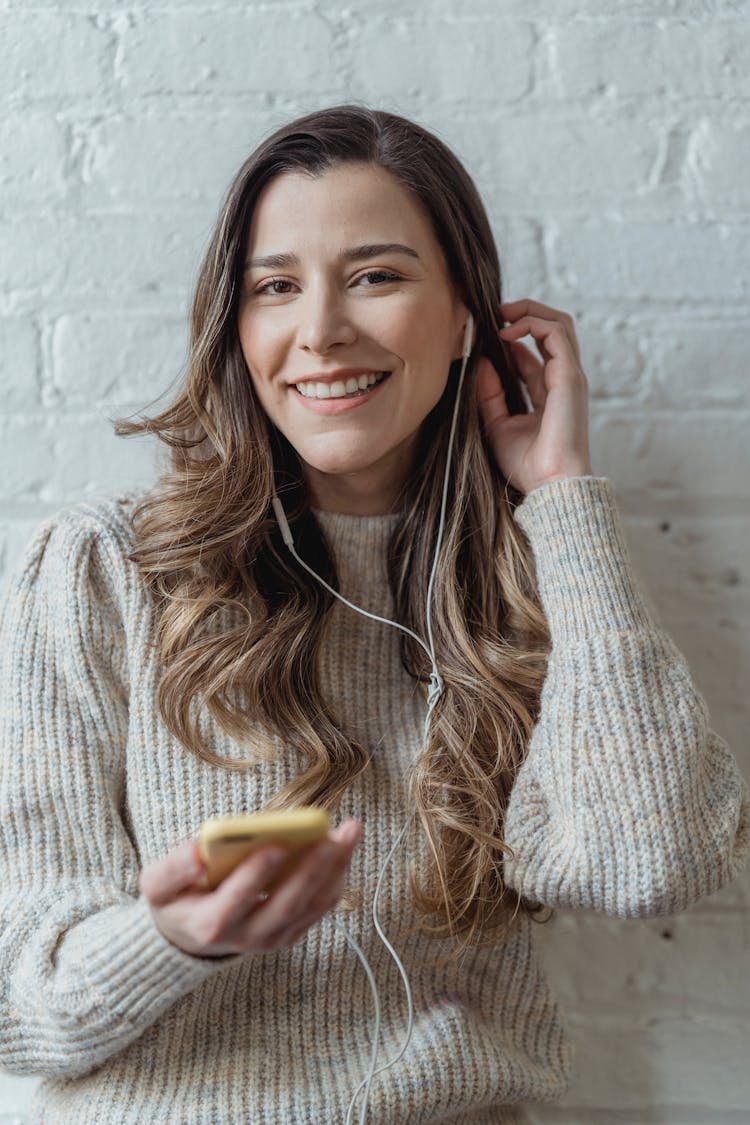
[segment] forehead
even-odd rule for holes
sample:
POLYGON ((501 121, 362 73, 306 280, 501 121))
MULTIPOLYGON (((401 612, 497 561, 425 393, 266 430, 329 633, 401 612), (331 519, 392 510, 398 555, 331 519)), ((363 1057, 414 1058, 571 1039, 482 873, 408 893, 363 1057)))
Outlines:
POLYGON ((377 242, 400 242, 413 246, 424 259, 441 259, 442 253, 423 205, 390 173, 374 164, 340 164, 321 175, 313 176, 303 172, 287 172, 277 177, 264 187, 256 203, 248 234, 248 250, 258 254, 332 247, 338 252, 343 246, 377 242))

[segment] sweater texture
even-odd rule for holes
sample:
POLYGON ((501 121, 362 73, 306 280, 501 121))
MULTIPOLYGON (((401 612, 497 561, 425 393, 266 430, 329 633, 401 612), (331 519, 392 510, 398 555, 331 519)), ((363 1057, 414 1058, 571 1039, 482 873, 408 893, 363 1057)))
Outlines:
MULTIPOLYGON (((33 1117, 47 1125, 343 1125, 352 1094, 369 1069, 374 1007, 365 972, 329 914, 290 949, 213 961, 188 956, 162 938, 137 887, 139 871, 214 816, 261 809, 298 771, 300 763, 285 751, 241 774, 213 766, 190 755, 165 728, 155 705, 159 673, 152 602, 128 553, 132 496, 76 504, 42 524, 14 576, 0 621, 0 1066, 17 1074, 42 1075, 33 1117)), ((540 903, 627 919, 682 911, 735 879, 750 851, 749 790, 728 747, 709 727, 709 714, 682 655, 658 624, 634 578, 610 480, 591 476, 554 481, 530 492, 513 514, 531 544, 553 645, 537 721, 507 808, 505 837, 516 853, 503 867, 508 884, 540 903)), ((459 967, 442 956, 449 944, 413 932, 407 856, 401 848, 387 869, 379 902, 380 922, 404 963, 414 998, 414 1029, 406 1056, 372 1083, 367 1120, 375 1125, 498 1125, 527 1121, 523 1106, 560 1099, 574 1078, 574 1049, 566 1022, 534 951, 533 924, 526 917, 508 944, 471 951, 459 967)), ((361 818, 365 835, 352 860, 350 885, 362 891, 362 906, 351 912, 333 910, 365 952, 377 980, 382 1013, 380 1066, 399 1052, 408 1020, 402 979, 372 925, 371 906, 379 871, 405 820, 403 773, 421 746, 426 705, 399 661, 399 630, 364 618, 335 600, 321 648, 321 685, 343 728, 373 753, 370 765, 345 794, 338 816, 361 818)), ((392 618, 394 609, 386 578, 385 551, 396 515, 364 517, 315 512, 335 552, 341 593, 366 610, 392 618)), ((244 750, 207 717, 210 744, 223 756, 244 756, 244 750)))

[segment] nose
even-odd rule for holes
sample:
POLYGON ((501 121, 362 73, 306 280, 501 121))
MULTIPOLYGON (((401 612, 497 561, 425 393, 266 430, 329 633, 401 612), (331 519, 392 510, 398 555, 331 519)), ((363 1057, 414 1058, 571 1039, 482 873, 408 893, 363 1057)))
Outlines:
POLYGON ((301 300, 296 303, 299 316, 297 332, 297 344, 302 350, 317 354, 324 354, 338 344, 351 344, 356 338, 356 329, 346 311, 344 303, 332 289, 325 285, 310 287, 301 300))

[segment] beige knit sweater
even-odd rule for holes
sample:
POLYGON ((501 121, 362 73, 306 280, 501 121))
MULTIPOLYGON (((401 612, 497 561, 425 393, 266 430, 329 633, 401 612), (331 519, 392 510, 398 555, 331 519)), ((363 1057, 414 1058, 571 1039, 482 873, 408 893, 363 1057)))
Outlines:
MULTIPOLYGON (((339 1125, 369 1064, 373 1006, 363 967, 328 916, 291 949, 215 962, 189 957, 162 939, 137 888, 138 869, 193 833, 207 816, 261 808, 295 772, 283 755, 242 775, 213 767, 190 756, 167 732, 154 707, 158 675, 152 610, 129 551, 128 502, 108 499, 69 508, 41 526, 15 576, 3 613, 0 691, 0 1066, 17 1073, 43 1075, 34 1118, 80 1125, 339 1125)), ((708 727, 708 713, 683 657, 649 612, 632 574, 610 481, 592 476, 553 482, 529 493, 514 515, 531 542, 553 645, 540 716, 510 799, 505 833, 518 858, 504 870, 514 888, 543 903, 626 917, 681 911, 735 878, 750 851, 748 790, 729 749, 708 727)), ((563 1016, 536 959, 528 921, 508 946, 475 952, 457 969, 435 963, 443 944, 409 934, 413 914, 405 889, 408 857, 397 852, 381 893, 380 921, 405 964, 415 1000, 415 1027, 406 1057, 372 1084, 368 1121, 378 1125, 487 1125, 526 1120, 523 1105, 560 1098, 572 1078, 574 1057, 563 1016)), ((365 832, 352 866, 351 884, 364 890, 364 905, 354 915, 338 912, 369 958, 378 982, 383 1010, 381 1063, 398 1052, 406 1026, 406 1001, 398 972, 371 925, 370 906, 379 869, 404 820, 402 772, 420 744, 425 709, 399 662, 399 631, 363 618, 336 601, 322 655, 322 683, 346 728, 374 752, 371 768, 348 792, 340 814, 361 817, 365 832)), ((318 515, 335 548, 342 592, 364 608, 388 616, 393 609, 385 578, 384 551, 395 516, 360 517, 323 513, 318 515)), ((217 750, 239 754, 227 736, 210 726, 217 750)))

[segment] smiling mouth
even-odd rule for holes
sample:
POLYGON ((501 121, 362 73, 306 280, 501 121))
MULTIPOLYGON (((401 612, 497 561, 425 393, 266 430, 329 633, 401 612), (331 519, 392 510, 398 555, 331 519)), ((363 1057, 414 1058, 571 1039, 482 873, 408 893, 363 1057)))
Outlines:
POLYGON ((352 376, 346 380, 337 380, 330 384, 312 381, 304 383, 294 384, 294 389, 304 397, 314 399, 344 399, 361 397, 367 394, 372 388, 385 380, 392 372, 372 372, 356 377, 352 376))

